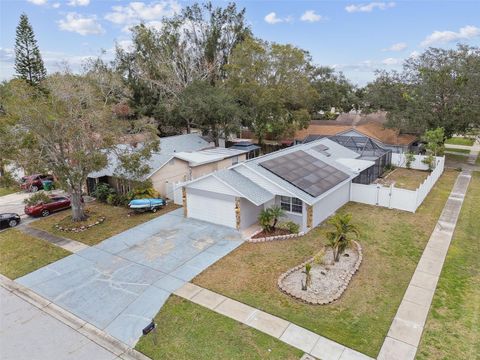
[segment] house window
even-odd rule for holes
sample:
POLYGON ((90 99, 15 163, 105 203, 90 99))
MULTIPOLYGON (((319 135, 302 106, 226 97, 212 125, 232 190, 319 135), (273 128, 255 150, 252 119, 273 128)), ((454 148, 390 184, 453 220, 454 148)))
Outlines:
POLYGON ((280 205, 283 210, 290 212, 298 213, 302 213, 303 208, 301 199, 283 196, 281 196, 280 201, 280 205))
POLYGON ((234 156, 233 158, 232 156, 232 165, 234 165, 238 164, 239 160, 239 157, 238 156, 234 156))

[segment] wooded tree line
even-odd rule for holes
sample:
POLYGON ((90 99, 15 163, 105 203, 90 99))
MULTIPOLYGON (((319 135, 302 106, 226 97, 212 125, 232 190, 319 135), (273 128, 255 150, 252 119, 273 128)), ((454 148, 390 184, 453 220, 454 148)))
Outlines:
POLYGON ((73 74, 68 69, 47 75, 33 31, 26 15, 22 15, 16 33, 15 56, 16 78, 0 84, 0 171, 5 179, 5 166, 10 160, 20 164, 28 171, 52 170, 76 198, 88 173, 101 169, 107 164, 109 153, 116 152, 122 161, 122 172, 135 176, 147 172, 143 162, 158 145, 158 136, 173 135, 196 128, 207 134, 218 144, 220 138, 239 131, 242 126, 248 126, 261 143, 267 136, 278 139, 292 136, 295 131, 307 126, 312 118, 327 117, 332 106, 338 111, 357 109, 364 111, 387 110, 390 124, 403 131, 421 134, 428 129, 443 127, 447 136, 468 131, 480 125, 480 49, 463 45, 451 50, 430 48, 418 57, 406 59, 403 72, 378 72, 375 80, 362 88, 355 86, 341 74, 328 67, 315 65, 307 51, 294 46, 267 42, 255 37, 246 22, 244 9, 240 9, 233 3, 218 7, 205 3, 184 7, 180 13, 163 21, 160 29, 139 24, 131 29, 131 48, 116 47, 115 60, 107 62, 99 58, 87 61, 81 74, 73 74), (141 148, 134 153, 116 145, 123 136, 136 133, 148 134, 141 148))

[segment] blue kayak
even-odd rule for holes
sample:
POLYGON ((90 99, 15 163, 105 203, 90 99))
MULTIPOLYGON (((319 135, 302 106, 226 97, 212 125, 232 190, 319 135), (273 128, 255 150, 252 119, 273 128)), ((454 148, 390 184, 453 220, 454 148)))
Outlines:
POLYGON ((137 210, 156 210, 156 209, 166 205, 166 203, 164 199, 158 198, 159 199, 153 198, 149 198, 145 199, 137 199, 130 201, 129 206, 129 208, 137 210))

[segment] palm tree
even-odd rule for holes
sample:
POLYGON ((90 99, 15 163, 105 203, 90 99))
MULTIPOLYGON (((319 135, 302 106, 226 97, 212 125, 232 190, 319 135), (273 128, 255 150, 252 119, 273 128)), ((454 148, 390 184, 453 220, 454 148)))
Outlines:
POLYGON ((270 232, 271 230, 271 223, 273 219, 273 216, 270 210, 271 209, 262 209, 258 216, 258 220, 264 232, 270 232))
POLYGON ((335 262, 338 262, 340 256, 350 245, 353 239, 354 238, 358 238, 359 234, 358 228, 354 225, 350 224, 352 216, 351 214, 336 214, 327 222, 334 226, 335 230, 327 233, 326 235, 329 243, 328 244, 333 250, 334 258, 335 262))
POLYGON ((272 217, 273 218, 272 231, 275 231, 276 226, 278 222, 279 218, 283 217, 285 213, 283 209, 280 207, 278 206, 274 206, 268 209, 269 210, 272 217))

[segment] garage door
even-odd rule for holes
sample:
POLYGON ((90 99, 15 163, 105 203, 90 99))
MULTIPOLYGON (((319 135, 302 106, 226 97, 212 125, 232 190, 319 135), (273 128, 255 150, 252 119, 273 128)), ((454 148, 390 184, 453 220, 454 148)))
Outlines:
POLYGON ((187 194, 187 204, 188 212, 187 210, 188 217, 197 219, 221 225, 227 226, 232 228, 236 228, 235 205, 235 198, 231 196, 209 192, 199 191, 200 190, 193 191, 190 189, 187 194))

